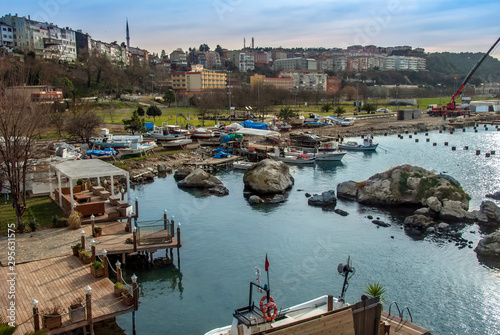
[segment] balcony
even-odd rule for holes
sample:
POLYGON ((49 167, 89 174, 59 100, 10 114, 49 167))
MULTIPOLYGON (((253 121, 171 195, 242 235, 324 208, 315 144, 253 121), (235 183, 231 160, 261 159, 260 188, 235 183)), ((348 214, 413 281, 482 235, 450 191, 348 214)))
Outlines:
POLYGON ((62 44, 61 40, 57 39, 49 38, 44 38, 44 46, 47 47, 54 45, 62 45, 62 44))

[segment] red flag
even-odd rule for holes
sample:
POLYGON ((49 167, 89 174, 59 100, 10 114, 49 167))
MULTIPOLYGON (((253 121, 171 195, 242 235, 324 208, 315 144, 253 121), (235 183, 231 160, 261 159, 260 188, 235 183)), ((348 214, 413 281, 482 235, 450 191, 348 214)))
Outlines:
POLYGON ((265 270, 267 273, 269 266, 269 262, 268 261, 267 254, 266 252, 265 266, 265 270))

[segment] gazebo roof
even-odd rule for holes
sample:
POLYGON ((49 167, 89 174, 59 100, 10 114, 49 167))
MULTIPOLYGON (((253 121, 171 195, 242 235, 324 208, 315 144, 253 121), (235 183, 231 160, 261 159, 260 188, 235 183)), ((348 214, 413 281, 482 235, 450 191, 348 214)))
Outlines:
POLYGON ((123 175, 128 176, 128 172, 113 165, 105 162, 99 159, 89 159, 85 160, 80 160, 66 161, 58 164, 54 164, 54 168, 67 177, 71 179, 80 179, 100 177, 106 177, 110 176, 123 175))

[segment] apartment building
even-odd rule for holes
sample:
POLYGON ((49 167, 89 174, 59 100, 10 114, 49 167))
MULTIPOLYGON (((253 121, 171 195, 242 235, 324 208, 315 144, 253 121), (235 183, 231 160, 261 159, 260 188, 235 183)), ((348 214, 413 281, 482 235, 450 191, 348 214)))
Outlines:
POLYGON ((188 71, 178 72, 174 72, 171 74, 172 82, 172 88, 179 93, 196 93, 207 92, 216 89, 225 89, 227 82, 226 73, 212 70, 204 69, 202 65, 195 65, 188 71))
POLYGON ((344 55, 339 55, 337 56, 323 56, 316 59, 316 66, 317 66, 316 70, 321 71, 345 71, 348 67, 348 57, 344 55))
POLYGON ((15 47, 14 46, 14 39, 13 30, 12 26, 9 25, 4 23, 0 23, 0 47, 11 48, 15 47))
POLYGON ((328 76, 324 73, 319 71, 311 70, 286 70, 280 72, 279 77, 282 78, 288 77, 293 79, 293 86, 301 89, 317 91, 326 92, 327 88, 327 80, 328 76))
POLYGON ((181 69, 185 69, 188 65, 186 53, 181 49, 183 48, 179 48, 170 53, 170 58, 171 64, 173 68, 181 69))
POLYGON ((264 75, 259 75, 257 74, 250 77, 250 84, 252 92, 253 92, 266 86, 269 86, 277 88, 286 89, 290 89, 294 87, 294 79, 291 77, 267 77, 264 75))
POLYGON ((9 96, 24 97, 28 97, 34 102, 47 102, 62 101, 63 97, 62 88, 48 85, 36 85, 34 86, 18 86, 8 87, 6 93, 9 96))
POLYGON ((204 52, 195 50, 192 50, 189 54, 188 59, 190 64, 201 64, 206 69, 210 69, 217 70, 221 68, 221 64, 220 53, 213 51, 208 51, 204 52))
POLYGON ((255 69, 255 62, 253 53, 249 52, 247 52, 236 50, 238 51, 228 51, 227 54, 227 59, 235 64, 238 68, 240 72, 246 72, 250 70, 251 71, 255 69))
POLYGON ((273 61, 272 68, 275 71, 298 70, 317 70, 316 60, 303 57, 293 57, 295 58, 279 59, 273 61))

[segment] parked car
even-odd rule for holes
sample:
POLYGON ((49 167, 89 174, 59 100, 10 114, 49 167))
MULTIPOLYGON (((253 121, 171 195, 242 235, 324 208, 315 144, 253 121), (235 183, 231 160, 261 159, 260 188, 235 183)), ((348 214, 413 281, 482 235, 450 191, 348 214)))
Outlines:
POLYGON ((347 117, 343 119, 341 123, 341 126, 350 126, 354 124, 355 120, 355 118, 353 118, 347 117))
POLYGON ((386 108, 380 108, 375 111, 377 112, 382 112, 386 113, 391 112, 386 108))

